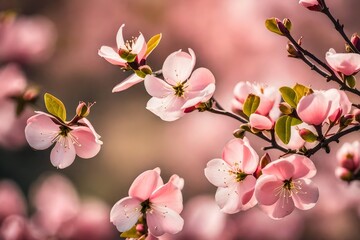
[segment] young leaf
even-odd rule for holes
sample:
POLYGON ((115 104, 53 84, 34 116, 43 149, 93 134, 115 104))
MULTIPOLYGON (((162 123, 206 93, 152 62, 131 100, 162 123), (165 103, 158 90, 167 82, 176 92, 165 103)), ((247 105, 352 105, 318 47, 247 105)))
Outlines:
POLYGON ((145 58, 156 48, 160 41, 162 37, 162 33, 158 34, 152 37, 147 43, 147 49, 145 54, 145 58))
POLYGON ((66 121, 66 110, 64 104, 59 99, 52 95, 48 93, 45 93, 44 98, 45 105, 48 112, 54 116, 59 118, 60 119, 64 122, 66 121))
POLYGON ((283 33, 279 30, 278 23, 279 19, 278 21, 275 17, 271 18, 270 18, 265 21, 265 25, 268 30, 275 33, 283 36, 283 33))
POLYGON ((293 88, 294 92, 295 90, 296 96, 296 105, 299 102, 302 97, 308 95, 308 94, 313 92, 312 89, 307 87, 300 84, 296 84, 293 88))
POLYGON ((243 111, 248 117, 257 110, 258 107, 260 103, 260 98, 257 96, 253 94, 249 94, 247 98, 244 103, 243 107, 243 111))
POLYGON ((284 115, 285 116, 281 116, 276 122, 275 127, 275 131, 277 135, 284 144, 288 144, 290 140, 291 136, 291 126, 293 126, 297 125, 301 123, 301 120, 298 119, 290 116, 284 115))
POLYGON ((121 233, 120 237, 127 238, 132 238, 136 239, 140 237, 138 233, 137 234, 136 226, 136 225, 132 227, 132 228, 125 232, 121 233))
POLYGON ((297 104, 296 100, 297 96, 295 91, 292 88, 288 87, 284 86, 286 87, 282 87, 279 89, 281 93, 282 97, 286 103, 288 103, 291 107, 296 108, 297 104))

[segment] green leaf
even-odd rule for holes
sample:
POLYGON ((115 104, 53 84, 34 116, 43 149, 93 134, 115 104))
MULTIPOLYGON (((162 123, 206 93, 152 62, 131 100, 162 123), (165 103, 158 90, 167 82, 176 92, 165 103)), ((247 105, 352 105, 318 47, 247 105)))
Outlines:
POLYGON ((294 92, 295 90, 296 96, 296 105, 299 102, 302 97, 308 95, 308 94, 313 92, 312 89, 300 84, 296 84, 293 88, 294 92))
POLYGON ((134 238, 136 239, 140 237, 138 233, 137 234, 136 225, 134 225, 131 229, 125 232, 121 233, 120 237, 127 238, 134 238))
POLYGON ((268 30, 275 33, 280 35, 283 36, 283 33, 279 30, 278 23, 277 19, 274 17, 272 18, 270 18, 265 21, 265 25, 268 30))
POLYGON ((290 116, 284 115, 285 116, 281 116, 276 122, 275 127, 275 131, 277 135, 284 144, 288 144, 290 140, 291 136, 291 126, 294 126, 299 124, 303 122, 302 121, 296 118, 290 116))
POLYGON ((281 93, 282 97, 286 103, 288 103, 291 107, 296 108, 297 104, 296 100, 297 96, 295 91, 292 88, 288 87, 284 86, 286 87, 282 87, 279 89, 281 93))
POLYGON ((351 76, 345 76, 345 81, 347 85, 351 88, 354 88, 356 84, 356 79, 354 75, 349 75, 351 76))
POLYGON ((260 97, 257 96, 253 94, 249 94, 247 98, 244 103, 243 107, 243 111, 248 117, 257 110, 258 107, 260 103, 260 97))
POLYGON ((147 43, 147 49, 145 54, 145 58, 157 47, 162 37, 162 33, 158 34, 152 37, 147 43))
POLYGON ((45 105, 48 112, 54 116, 59 118, 60 119, 64 122, 66 121, 66 110, 64 104, 59 99, 52 95, 48 93, 45 93, 44 98, 45 105))

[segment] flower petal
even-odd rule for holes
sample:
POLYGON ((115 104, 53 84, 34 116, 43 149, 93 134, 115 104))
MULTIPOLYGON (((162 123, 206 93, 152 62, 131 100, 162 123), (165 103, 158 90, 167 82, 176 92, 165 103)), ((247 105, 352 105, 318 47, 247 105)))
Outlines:
POLYGON ((180 107, 184 105, 184 99, 182 98, 177 97, 173 95, 170 95, 164 98, 158 98, 154 97, 150 99, 147 103, 147 104, 146 108, 165 121, 174 121, 185 115, 184 111, 180 107))
POLYGON ((27 122, 27 126, 25 128, 25 136, 27 141, 32 148, 39 150, 43 150, 49 147, 54 143, 53 141, 55 137, 56 137, 60 130, 58 125, 53 122, 49 116, 39 113, 29 118, 27 122))
POLYGON ((98 52, 98 55, 104 58, 110 63, 114 65, 125 66, 126 64, 126 60, 122 59, 119 55, 113 48, 106 46, 102 46, 98 52))
POLYGON ((76 154, 74 146, 69 137, 66 137, 60 136, 54 147, 51 151, 50 158, 52 164, 56 167, 61 169, 65 168, 69 166, 74 162, 76 154))
POLYGON ((228 187, 229 184, 234 182, 234 178, 229 172, 231 169, 227 162, 226 162, 222 159, 213 159, 207 163, 207 165, 204 171, 205 175, 209 182, 218 187, 228 187))
POLYGON ((123 232, 128 230, 132 228, 136 223, 140 217, 141 215, 141 201, 138 199, 130 197, 126 197, 117 202, 112 208, 110 212, 110 221, 115 225, 118 230, 118 231, 123 232))
POLYGON ((325 58, 330 67, 334 69, 335 71, 340 72, 348 76, 358 72, 360 69, 360 55, 356 53, 336 53, 334 49, 330 49, 326 54, 325 58))
POLYGON ((285 158, 284 158, 293 164, 295 171, 292 177, 293 179, 304 178, 310 178, 316 175, 317 170, 313 162, 308 158, 302 155, 294 154, 290 156, 285 158))
POLYGON ((98 154, 102 145, 97 142, 96 143, 96 138, 93 133, 89 128, 85 127, 77 127, 68 134, 72 134, 75 138, 77 142, 78 143, 74 145, 76 152, 77 155, 82 158, 91 158, 98 154))
POLYGON ((147 45, 145 40, 143 34, 140 33, 140 34, 132 48, 132 52, 135 54, 137 54, 138 61, 141 61, 143 58, 145 54, 147 49, 147 45))
POLYGON ((274 161, 268 164, 266 167, 262 169, 263 174, 272 175, 276 176, 279 180, 283 181, 284 180, 288 180, 292 178, 295 171, 294 165, 285 159, 280 158, 280 159, 274 161))
POLYGON ((159 169, 154 169, 152 170, 148 170, 140 174, 134 181, 131 186, 129 190, 129 196, 131 197, 135 197, 141 200, 142 201, 149 199, 149 198, 154 191, 159 187, 163 185, 163 181, 160 175, 159 169))
POLYGON ((259 204, 264 205, 273 205, 279 199, 279 195, 276 190, 282 187, 283 183, 283 182, 279 180, 276 176, 270 175, 262 175, 257 181, 255 188, 255 195, 257 200, 259 204))
POLYGON ((125 44, 123 36, 123 29, 125 25, 126 24, 122 24, 118 30, 116 37, 117 48, 119 49, 124 48, 125 44))
POLYGON ((112 90, 113 93, 123 91, 129 88, 138 83, 142 82, 144 79, 135 74, 132 74, 120 83, 115 86, 112 90))
POLYGON ((185 81, 189 78, 194 67, 196 58, 194 53, 191 48, 190 50, 189 48, 190 55, 187 53, 180 50, 169 55, 164 62, 162 69, 164 78, 168 83, 172 85, 176 85, 185 81))
POLYGON ((151 194, 150 199, 152 206, 156 205, 157 206, 166 207, 171 209, 178 213, 182 212, 183 206, 183 200, 181 190, 175 185, 171 182, 169 182, 159 188, 154 192, 151 194))
POLYGON ((11 63, 0 69, 0 98, 4 98, 6 97, 18 95, 22 93, 25 90, 26 86, 26 78, 24 74, 23 74, 18 66, 18 65, 11 63))
POLYGON ((297 192, 292 191, 292 196, 294 203, 296 207, 302 210, 307 210, 313 208, 318 200, 319 196, 319 192, 318 188, 311 180, 307 179, 298 179, 294 181, 297 188, 298 188, 297 192))
POLYGON ((206 88, 201 91, 190 92, 186 92, 186 96, 187 100, 185 104, 182 107, 182 109, 186 109, 187 108, 192 107, 201 102, 206 102, 213 96, 215 89, 215 84, 209 84, 206 88))
POLYGON ((215 84, 215 78, 211 71, 205 68, 197 68, 192 74, 188 81, 189 86, 188 86, 187 90, 190 91, 201 91, 211 84, 215 84))
POLYGON ((175 234, 181 231, 183 227, 184 223, 184 221, 178 213, 171 209, 166 207, 160 206, 153 206, 152 211, 148 211, 146 215, 146 218, 150 233, 157 237, 162 235, 165 233, 175 234))
POLYGON ((331 106, 331 103, 325 96, 322 92, 315 92, 311 94, 303 97, 302 97, 299 102, 297 106, 297 112, 301 120, 309 124, 318 125, 322 124, 327 117, 331 106))
POLYGON ((144 82, 145 88, 149 95, 150 95, 157 98, 164 98, 169 95, 174 95, 174 90, 171 85, 168 84, 168 83, 161 79, 153 76, 151 75, 147 75, 145 78, 144 82))
POLYGON ((249 122, 251 127, 260 130, 269 130, 273 128, 273 124, 274 124, 268 117, 258 114, 254 113, 250 115, 249 122))
POLYGON ((270 206, 265 206, 266 211, 269 217, 273 218, 274 219, 279 219, 284 217, 292 213, 294 209, 295 208, 293 199, 291 197, 285 196, 286 197, 281 197, 276 203, 270 206))

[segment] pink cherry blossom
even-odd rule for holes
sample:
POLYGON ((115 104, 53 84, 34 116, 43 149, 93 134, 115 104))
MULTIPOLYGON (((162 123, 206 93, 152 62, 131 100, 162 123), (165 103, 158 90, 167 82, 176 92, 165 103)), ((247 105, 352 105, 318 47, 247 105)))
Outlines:
POLYGON ((25 130, 25 135, 28 142, 31 147, 38 150, 43 150, 48 148, 55 143, 55 145, 51 152, 50 157, 51 163, 56 167, 61 168, 59 169, 65 168, 72 164, 76 155, 82 158, 93 158, 100 150, 102 143, 99 139, 100 137, 95 131, 90 122, 85 118, 80 119, 76 124, 66 123, 53 116, 37 110, 37 114, 29 118, 25 130))
POLYGON ((328 117, 332 102, 331 99, 328 99, 324 92, 318 91, 301 98, 297 106, 297 113, 301 120, 306 123, 308 124, 317 125, 321 125, 327 118, 328 117))
POLYGON ((299 4, 307 8, 311 8, 317 6, 319 6, 319 4, 318 0, 299 0, 299 4))
POLYGON ((256 200, 254 196, 254 190, 256 179, 253 175, 258 166, 259 158, 256 152, 250 145, 246 137, 243 139, 233 139, 227 143, 223 150, 222 159, 219 158, 209 161, 205 170, 205 176, 212 184, 218 187, 215 197, 216 201, 220 207, 222 212, 233 214, 242 210, 246 210, 252 207, 256 204, 256 200))
MULTIPOLYGON (((131 40, 124 40, 123 35, 123 29, 126 24, 122 24, 119 29, 117 33, 116 39, 117 49, 107 46, 102 46, 98 52, 98 54, 110 63, 116 65, 118 65, 126 69, 129 68, 136 70, 143 64, 146 57, 145 54, 147 49, 147 45, 143 35, 140 33, 138 37, 131 40)), ((144 80, 144 78, 140 77, 136 74, 131 74, 128 78, 124 80, 113 88, 112 92, 119 92, 125 90, 134 85, 144 80)))
POLYGON ((329 120, 333 122, 338 120, 341 116, 350 113, 352 105, 352 104, 344 91, 332 88, 334 89, 325 90, 324 94, 329 101, 331 101, 331 106, 329 110, 328 117, 329 120))
MULTIPOLYGON (((124 232, 132 228, 140 218, 146 219, 146 222, 149 233, 157 237, 166 233, 175 234, 182 230, 184 221, 179 215, 183 209, 181 189, 183 185, 183 180, 176 175, 172 176, 169 181, 165 184, 160 176, 160 168, 154 168, 156 169, 146 171, 139 175, 132 184, 129 190, 129 197, 126 197, 118 201, 111 210, 110 215, 110 220, 117 228, 120 232, 124 232)), ((147 236, 147 228, 145 233, 147 236)))
POLYGON ((235 87, 233 93, 234 93, 234 97, 232 101, 232 110, 237 113, 241 112, 243 110, 243 106, 249 94, 254 94, 260 98, 260 102, 258 107, 255 112, 250 115, 249 120, 250 126, 259 130, 268 130, 272 128, 275 122, 280 115, 280 111, 278 106, 281 100, 281 96, 279 91, 274 87, 255 84, 248 82, 239 82, 235 87))
POLYGON ((207 68, 199 68, 192 72, 196 61, 195 55, 192 49, 189 49, 190 55, 180 50, 169 55, 163 64, 162 71, 165 81, 152 75, 147 75, 145 78, 145 86, 146 90, 152 97, 148 102, 146 108, 165 121, 174 121, 185 115, 185 109, 193 107, 199 103, 208 101, 212 96, 215 90, 215 79, 212 73, 207 68))
POLYGON ((48 19, 42 16, 36 16, 26 17, 20 16, 22 17, 7 17, 4 21, 0 21, 0 60, 6 61, 35 62, 46 60, 53 52, 56 38, 56 32, 54 24, 48 19))
POLYGON ((27 212, 25 199, 21 191, 17 185, 13 182, 9 180, 2 180, 0 183, 0 223, 7 217, 11 215, 22 215, 22 216, 26 215, 26 210, 27 212))
POLYGON ((326 54, 326 60, 330 67, 336 71, 348 76, 351 75, 356 74, 360 69, 360 55, 356 53, 336 53, 336 51, 335 50, 331 48, 326 54))
POLYGON ((356 173, 360 168, 360 143, 359 141, 355 141, 352 143, 347 143, 349 142, 344 143, 338 151, 336 156, 337 158, 338 164, 342 167, 350 171, 351 172, 356 173))
POLYGON ((281 158, 270 163, 261 171, 263 173, 257 181, 255 188, 255 195, 257 200, 260 205, 264 206, 264 209, 271 218, 277 219, 282 218, 288 215, 296 208, 303 210, 307 210, 315 206, 318 199, 319 193, 317 186, 310 180, 316 173, 316 168, 312 161, 303 155, 294 154, 288 157, 281 158))

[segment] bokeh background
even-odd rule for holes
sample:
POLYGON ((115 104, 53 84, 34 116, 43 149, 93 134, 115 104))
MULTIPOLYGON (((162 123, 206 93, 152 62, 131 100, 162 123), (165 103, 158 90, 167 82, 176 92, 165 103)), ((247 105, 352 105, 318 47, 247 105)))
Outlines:
MULTIPOLYGON (((43 151, 35 151, 26 145, 15 149, 2 147, 0 151, 0 178, 14 181, 29 202, 34 183, 45 174, 56 173, 66 177, 74 186, 81 199, 90 196, 100 199, 110 207, 121 198, 127 196, 128 188, 137 175, 145 170, 160 167, 165 182, 174 172, 185 179, 184 198, 185 207, 184 216, 189 219, 185 224, 184 233, 169 237, 175 239, 310 239, 357 239, 360 235, 360 186, 356 183, 348 185, 335 178, 335 153, 339 146, 333 143, 330 154, 319 153, 312 158, 320 171, 314 180, 320 187, 320 200, 315 208, 305 212, 296 210, 288 217, 279 221, 271 220, 257 207, 247 212, 226 216, 218 213, 212 201, 216 190, 205 178, 203 170, 209 160, 220 156, 225 143, 233 138, 232 133, 239 125, 235 120, 209 113, 191 113, 176 122, 165 122, 145 109, 146 103, 150 97, 145 90, 143 84, 139 84, 124 92, 112 94, 112 88, 129 75, 98 56, 97 51, 102 45, 115 46, 116 33, 121 24, 125 22, 124 34, 127 39, 138 35, 140 30, 147 39, 158 33, 164 34, 161 43, 148 59, 149 65, 156 70, 160 69, 165 58, 175 50, 193 48, 197 57, 196 67, 208 67, 216 77, 217 87, 215 97, 225 108, 230 109, 233 87, 240 81, 249 81, 278 86, 291 86, 298 82, 320 90, 337 86, 327 82, 298 60, 287 57, 285 39, 266 30, 263 23, 268 17, 290 18, 293 24, 293 35, 297 38, 303 37, 303 46, 322 59, 331 46, 339 52, 344 52, 344 42, 324 15, 310 11, 300 6, 297 0, 282 1, 276 0, 199 0, 195 1, 185 0, 89 0, 85 1, 61 0, 46 1, 32 0, 0 0, 0 11, 12 9, 21 16, 30 18, 41 16, 49 21, 49 46, 37 61, 23 61, 17 59, 29 82, 39 85, 41 94, 35 110, 45 110, 42 94, 48 92, 63 100, 67 108, 69 116, 73 114, 79 101, 96 102, 89 117, 104 143, 100 152, 95 158, 87 160, 77 158, 71 166, 62 170, 55 169, 49 161, 50 149, 43 151)), ((341 20, 348 35, 360 30, 360 26, 357 20, 360 3, 356 0, 339 1, 329 0, 328 5, 335 16, 341 20)), ((254 148, 262 155, 263 141, 249 136, 254 148)), ((342 139, 341 142, 359 139, 359 133, 355 133, 342 139)), ((119 239, 115 227, 111 226, 112 239, 119 239)), ((270 155, 275 159, 281 154, 274 150, 270 155)), ((30 216, 34 210, 30 205, 28 212, 30 216)), ((355 100, 354 96, 348 94, 350 99, 355 100)))

